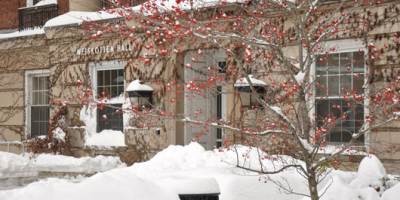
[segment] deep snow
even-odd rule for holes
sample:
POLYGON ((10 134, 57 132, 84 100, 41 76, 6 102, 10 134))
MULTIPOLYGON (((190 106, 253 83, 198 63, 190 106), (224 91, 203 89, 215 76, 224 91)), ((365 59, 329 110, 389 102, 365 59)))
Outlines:
MULTIPOLYGON (((284 164, 289 163, 303 164, 302 162, 287 156, 270 156, 258 151, 258 149, 243 146, 227 149, 211 151, 207 151, 197 143, 192 143, 186 146, 171 146, 160 152, 147 162, 137 163, 130 167, 116 169, 97 174, 78 183, 73 183, 67 180, 59 179, 49 179, 33 183, 23 188, 5 191, 0 191, 0 199, 9 200, 38 200, 57 199, 61 200, 88 199, 104 200, 113 199, 166 200, 178 199, 177 193, 195 193, 208 192, 212 193, 221 192, 220 200, 248 200, 269 199, 280 200, 303 199, 302 196, 286 193, 278 188, 274 182, 279 182, 283 184, 289 183, 294 192, 307 194, 307 187, 306 180, 298 174, 296 170, 290 169, 275 175, 271 175, 267 177, 243 170, 235 167, 237 150, 239 157, 239 163, 243 166, 259 170, 258 154, 263 157, 263 169, 277 169, 284 164)), ((335 199, 346 200, 394 200, 398 197, 400 189, 398 184, 382 192, 382 197, 375 189, 387 176, 385 171, 377 157, 371 155, 366 157, 361 163, 358 172, 348 172, 333 170, 325 181, 321 184, 320 189, 327 188, 327 192, 322 199, 327 200, 335 199)))
POLYGON ((0 151, 0 178, 19 177, 35 176, 39 171, 54 172, 64 172, 87 173, 103 172, 112 169, 120 167, 125 167, 126 165, 120 161, 118 157, 105 156, 89 157, 84 157, 78 158, 67 156, 62 155, 44 154, 35 155, 29 154, 25 154, 19 155, 0 151))

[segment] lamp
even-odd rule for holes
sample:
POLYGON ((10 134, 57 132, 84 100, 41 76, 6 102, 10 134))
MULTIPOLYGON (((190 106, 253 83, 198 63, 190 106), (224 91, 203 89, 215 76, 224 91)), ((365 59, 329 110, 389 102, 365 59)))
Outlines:
POLYGON ((137 105, 140 111, 143 108, 151 108, 152 101, 153 89, 151 86, 145 84, 141 81, 137 79, 130 83, 126 89, 126 91, 128 94, 130 101, 132 105, 137 105))
MULTIPOLYGON (((250 85, 245 77, 242 77, 235 82, 234 87, 236 91, 238 91, 242 101, 243 106, 253 106, 258 104, 257 98, 250 98, 252 97, 252 93, 250 85)), ((249 78, 251 82, 253 87, 256 91, 259 94, 264 95, 266 92, 266 88, 265 88, 267 85, 264 81, 254 78, 253 75, 249 75, 249 78)))

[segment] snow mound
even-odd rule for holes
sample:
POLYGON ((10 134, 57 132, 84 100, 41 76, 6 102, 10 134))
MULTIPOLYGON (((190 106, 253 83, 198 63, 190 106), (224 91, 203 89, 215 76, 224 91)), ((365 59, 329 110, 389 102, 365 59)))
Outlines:
POLYGON ((14 190, 4 191, 0 191, 0 199, 9 200, 50 200, 54 199, 61 200, 80 200, 84 199, 107 200, 113 199, 122 200, 130 200, 134 199, 141 200, 179 200, 178 196, 168 191, 165 191, 156 184, 148 180, 143 179, 128 173, 119 173, 122 171, 110 171, 110 173, 103 173, 97 174, 79 183, 73 183, 69 181, 61 179, 49 179, 33 183, 23 188, 14 190))
POLYGON ((385 191, 382 196, 381 200, 398 200, 400 196, 400 183, 397 184, 391 188, 385 191))
POLYGON ((68 156, 58 155, 44 154, 40 154, 35 160, 34 164, 37 170, 41 171, 76 172, 92 173, 99 172, 103 172, 111 169, 125 166, 118 157, 105 156, 89 157, 76 158, 68 156))
MULTIPOLYGON (((206 151, 199 143, 193 142, 185 146, 170 146, 157 154, 150 160, 142 163, 137 163, 126 169, 126 170, 148 180, 155 180, 162 187, 172 191, 184 193, 197 191, 200 192, 215 193, 220 192, 220 200, 261 200, 267 197, 274 199, 297 200, 299 196, 284 193, 278 190, 274 183, 268 180, 264 179, 265 177, 256 173, 250 172, 236 167, 237 163, 242 166, 253 169, 259 169, 259 159, 258 155, 267 156, 265 153, 261 152, 256 148, 239 145, 226 149, 211 151, 206 151), (237 155, 239 155, 239 161, 236 162, 237 155), (218 185, 212 184, 214 179, 218 185), (187 185, 183 189, 183 185, 187 185)), ((306 192, 308 188, 304 184, 304 179, 294 170, 285 170, 282 174, 269 176, 271 180, 282 182, 289 180, 294 188, 299 192, 306 192)), ((295 162, 293 158, 287 157, 272 156, 262 161, 264 169, 273 169, 278 168, 285 162, 295 162)))
POLYGON ((44 154, 36 155, 26 154, 20 155, 9 153, 4 152, 0 152, 0 178, 11 177, 19 177, 36 176, 39 171, 56 172, 64 172, 87 173, 103 172, 114 168, 125 167, 126 165, 120 161, 119 157, 108 157, 104 156, 90 157, 84 157, 78 158, 67 156, 62 155, 44 154))
MULTIPOLYGON (((197 193, 220 193, 219 200, 262 200, 267 198, 277 200, 297 200, 302 198, 298 195, 286 193, 278 188, 276 183, 285 184, 290 184, 290 188, 295 192, 307 195, 308 191, 307 180, 295 170, 285 170, 281 173, 265 176, 236 167, 236 163, 247 168, 256 169, 261 161, 264 170, 278 169, 285 164, 295 163, 299 165, 305 164, 288 156, 279 156, 269 155, 256 148, 240 145, 236 145, 226 149, 207 151, 198 143, 191 143, 185 146, 170 146, 157 154, 151 160, 141 163, 135 163, 132 167, 120 168, 97 174, 78 183, 59 179, 50 179, 34 183, 22 188, 0 192, 0 199, 11 200, 29 199, 34 200, 59 199, 63 200, 94 199, 98 200, 113 199, 123 200, 127 199, 150 200, 156 199, 171 200, 178 200, 178 194, 197 193)), ((325 200, 390 200, 399 199, 400 185, 395 186, 383 192, 382 199, 375 189, 364 182, 357 184, 353 183, 361 177, 367 176, 380 177, 386 174, 378 159, 374 156, 369 156, 364 159, 360 165, 358 172, 333 171, 327 175, 319 187, 321 194, 326 191, 320 199, 325 200)), ((369 181, 369 179, 360 179, 360 181, 369 181)))
POLYGON ((364 157, 360 164, 358 169, 357 176, 350 184, 352 186, 356 188, 362 188, 371 187, 380 192, 382 192, 385 190, 384 185, 385 180, 387 179, 387 175, 385 169, 379 159, 374 155, 369 155, 365 157, 364 157))
POLYGON ((34 169, 32 165, 32 161, 27 157, 20 156, 16 154, 5 152, 0 151, 0 177, 4 178, 8 177, 29 176, 36 175, 36 171, 34 169))
POLYGON ((125 140, 124 135, 121 131, 109 130, 103 130, 102 132, 93 134, 91 135, 86 135, 85 141, 85 145, 88 146, 108 147, 111 146, 125 146, 125 140))
POLYGON ((333 176, 330 183, 325 186, 321 191, 320 189, 320 193, 327 192, 322 196, 321 200, 339 200, 337 199, 344 200, 379 200, 379 195, 374 189, 370 188, 366 188, 356 189, 352 187, 351 187, 346 183, 338 176, 337 175, 333 175, 333 176))

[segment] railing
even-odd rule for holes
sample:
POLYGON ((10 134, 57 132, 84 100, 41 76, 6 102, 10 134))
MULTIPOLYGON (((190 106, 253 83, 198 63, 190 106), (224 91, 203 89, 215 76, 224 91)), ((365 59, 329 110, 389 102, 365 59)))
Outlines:
POLYGON ((49 4, 51 5, 46 5, 34 7, 28 7, 19 9, 18 13, 19 15, 19 30, 27 29, 37 27, 42 27, 48 20, 57 16, 58 14, 58 8, 57 4, 49 4))

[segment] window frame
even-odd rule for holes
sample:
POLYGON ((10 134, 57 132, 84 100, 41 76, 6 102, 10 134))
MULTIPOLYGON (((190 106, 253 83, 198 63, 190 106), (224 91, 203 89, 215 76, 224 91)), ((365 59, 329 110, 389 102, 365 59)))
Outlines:
MULTIPOLYGON (((367 57, 368 55, 368 50, 363 43, 362 39, 345 39, 341 40, 333 40, 320 43, 322 48, 328 50, 333 48, 337 49, 335 51, 328 54, 350 53, 360 51, 364 51, 364 58, 367 57)), ((316 92, 316 85, 315 83, 312 90, 312 96, 308 97, 312 100, 308 102, 311 109, 311 111, 309 115, 316 125, 317 124, 316 113, 316 99, 317 101, 316 92)), ((311 64, 310 75, 310 82, 315 81, 317 77, 316 72, 316 56, 322 55, 326 52, 322 52, 324 53, 315 54, 313 58, 314 62, 311 64)), ((363 108, 364 113, 363 120, 365 124, 367 117, 369 114, 369 99, 365 97, 363 108)), ((368 149, 369 147, 370 135, 370 131, 367 131, 364 135, 364 140, 362 146, 368 149)), ((366 60, 364 59, 364 85, 368 78, 369 71, 369 67, 366 63, 366 60)), ((347 142, 333 142, 327 141, 328 144, 336 146, 347 142)), ((369 87, 363 88, 365 96, 369 97, 369 87)), ((327 99, 341 99, 339 95, 331 98, 327 97, 327 99)), ((314 135, 315 131, 315 127, 314 126, 310 135, 314 135)))
MULTIPOLYGON (((31 108, 33 100, 32 97, 32 84, 30 84, 33 77, 50 77, 50 70, 46 69, 42 69, 38 70, 29 70, 25 71, 25 75, 24 79, 25 83, 25 130, 25 139, 32 138, 31 131, 31 120, 32 122, 31 115, 31 108)), ((50 118, 51 109, 50 106, 50 102, 49 105, 49 120, 50 118)), ((49 93, 50 91, 50 87, 48 87, 49 93)), ((50 99, 50 94, 49 96, 49 101, 50 99)))
MULTIPOLYGON (((125 98, 126 81, 125 78, 125 71, 124 66, 126 65, 126 61, 118 60, 113 60, 111 61, 93 62, 89 63, 89 66, 90 74, 92 82, 91 84, 93 92, 93 97, 96 102, 98 100, 97 95, 98 93, 97 88, 98 86, 97 81, 97 73, 100 71, 117 70, 121 70, 121 68, 124 72, 124 76, 123 91, 122 93, 125 98)), ((98 128, 98 113, 97 106, 95 110, 96 114, 94 117, 96 122, 96 132, 99 133, 98 128)), ((121 104, 123 108, 124 100, 121 101, 115 101, 111 104, 121 104)), ((125 128, 124 117, 124 115, 122 115, 122 119, 123 129, 125 128)))

